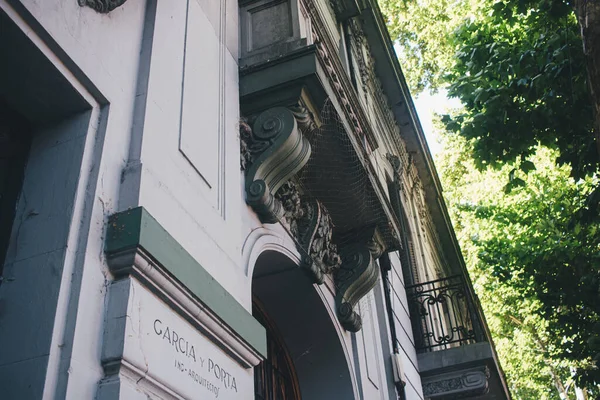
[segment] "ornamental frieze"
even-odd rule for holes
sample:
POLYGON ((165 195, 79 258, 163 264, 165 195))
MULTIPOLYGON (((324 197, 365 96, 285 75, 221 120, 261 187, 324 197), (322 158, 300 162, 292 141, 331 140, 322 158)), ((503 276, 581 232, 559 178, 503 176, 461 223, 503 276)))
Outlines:
POLYGON ((439 400, 460 398, 486 394, 489 390, 489 383, 490 373, 488 367, 480 367, 424 378, 423 381, 423 393, 426 397, 439 400))

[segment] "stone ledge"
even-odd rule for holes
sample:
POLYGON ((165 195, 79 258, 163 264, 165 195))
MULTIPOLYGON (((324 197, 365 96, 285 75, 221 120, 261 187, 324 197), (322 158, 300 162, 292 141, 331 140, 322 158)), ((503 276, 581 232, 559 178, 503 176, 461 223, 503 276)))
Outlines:
POLYGON ((110 270, 119 278, 132 275, 165 301, 183 317, 189 320, 190 315, 195 316, 195 321, 190 321, 220 347, 246 367, 254 366, 267 355, 265 328, 221 286, 143 207, 133 209, 115 214, 109 218, 105 250, 110 270))
POLYGON ((487 342, 481 342, 473 344, 460 346, 444 350, 422 353, 418 354, 418 361, 419 369, 422 374, 426 374, 432 371, 443 369, 446 370, 452 370, 453 367, 464 367, 464 365, 472 363, 481 364, 491 361, 493 364, 493 358, 491 344, 487 342))

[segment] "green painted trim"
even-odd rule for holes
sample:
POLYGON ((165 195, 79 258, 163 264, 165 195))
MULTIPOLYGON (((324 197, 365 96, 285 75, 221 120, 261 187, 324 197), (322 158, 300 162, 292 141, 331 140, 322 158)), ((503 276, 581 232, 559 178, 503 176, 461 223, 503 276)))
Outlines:
POLYGON ((141 248, 156 260, 160 265, 185 286, 204 304, 223 320, 232 329, 266 359, 267 354, 266 333, 265 328, 220 285, 143 207, 138 207, 133 209, 115 214, 109 218, 105 249, 107 255, 135 248, 141 248))

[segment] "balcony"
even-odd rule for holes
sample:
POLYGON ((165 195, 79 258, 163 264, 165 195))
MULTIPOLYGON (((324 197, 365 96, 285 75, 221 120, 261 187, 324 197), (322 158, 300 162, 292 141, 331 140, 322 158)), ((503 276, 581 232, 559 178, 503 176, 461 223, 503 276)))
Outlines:
POLYGON ((473 399, 509 399, 509 394, 478 304, 470 286, 462 275, 453 276, 406 287, 412 322, 415 345, 418 355, 418 362, 422 380, 424 394, 426 398, 439 400, 468 398, 473 399))

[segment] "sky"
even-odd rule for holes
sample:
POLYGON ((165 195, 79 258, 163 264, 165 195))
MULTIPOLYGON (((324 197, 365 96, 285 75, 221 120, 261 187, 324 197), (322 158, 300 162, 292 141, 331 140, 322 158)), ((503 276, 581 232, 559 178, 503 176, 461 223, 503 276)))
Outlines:
POLYGON ((434 130, 433 126, 433 122, 436 113, 441 114, 446 113, 448 109, 454 108, 458 108, 460 104, 459 100, 455 98, 449 99, 446 97, 448 93, 444 90, 440 90, 439 92, 433 95, 426 91, 417 96, 412 97, 429 147, 432 154, 435 155, 441 151, 441 146, 438 140, 438 136, 434 130))

